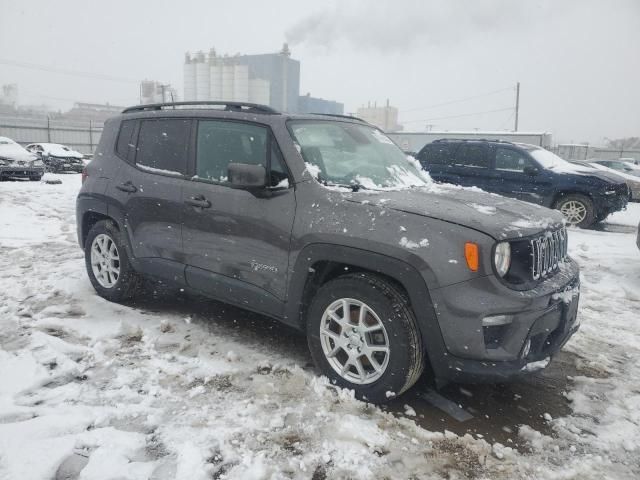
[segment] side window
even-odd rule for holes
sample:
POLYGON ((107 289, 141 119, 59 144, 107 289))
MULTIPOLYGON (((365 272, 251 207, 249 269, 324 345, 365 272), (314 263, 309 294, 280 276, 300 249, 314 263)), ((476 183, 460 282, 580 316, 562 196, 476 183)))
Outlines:
POLYGON ((489 164, 485 149, 483 145, 461 144, 457 151, 454 164, 464 166, 480 168, 488 168, 489 164))
POLYGON ((496 148, 495 161, 495 166, 496 170, 500 170, 518 172, 523 172, 526 166, 533 166, 530 160, 524 154, 512 149, 500 147, 496 148))
POLYGON ((270 186, 276 186, 284 180, 288 179, 288 175, 284 160, 281 153, 274 140, 272 138, 271 145, 271 159, 270 182, 270 186))
POLYGON ((196 174, 199 178, 222 182, 228 181, 228 164, 233 163, 260 165, 267 169, 267 129, 264 127, 236 122, 208 120, 198 122, 198 130, 196 160, 196 174))
POLYGON ((451 164, 456 145, 443 143, 434 143, 424 147, 417 157, 423 165, 449 165, 451 164))
POLYGON ((143 120, 141 124, 136 159, 136 165, 146 170, 169 174, 185 174, 187 170, 187 147, 189 140, 190 127, 191 121, 182 119, 161 119, 157 120, 143 120))
POLYGON ((130 159, 130 148, 135 147, 132 144, 132 136, 135 129, 136 121, 134 120, 126 120, 121 123, 116 145, 116 151, 117 155, 123 159, 128 160, 130 159))

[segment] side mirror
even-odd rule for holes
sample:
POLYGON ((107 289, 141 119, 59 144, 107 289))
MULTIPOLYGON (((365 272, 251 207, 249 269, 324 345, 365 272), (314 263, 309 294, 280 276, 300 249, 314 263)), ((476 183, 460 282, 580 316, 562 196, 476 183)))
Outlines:
POLYGON ((265 188, 267 184, 267 180, 266 169, 262 166, 258 165, 235 163, 230 163, 228 166, 228 178, 231 185, 236 188, 251 189, 258 189, 265 188))
POLYGON ((523 172, 524 173, 531 176, 535 176, 539 174, 539 170, 537 167, 533 167, 533 166, 528 165, 524 167, 523 172))

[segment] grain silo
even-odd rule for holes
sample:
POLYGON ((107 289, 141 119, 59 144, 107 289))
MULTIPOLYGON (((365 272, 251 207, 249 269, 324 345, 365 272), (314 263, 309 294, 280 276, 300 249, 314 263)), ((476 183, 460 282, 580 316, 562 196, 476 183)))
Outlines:
POLYGON ((196 100, 201 101, 209 100, 210 96, 209 87, 210 82, 209 75, 210 71, 208 62, 206 62, 205 55, 204 53, 200 51, 195 56, 196 63, 195 64, 196 90, 196 100))
POLYGON ((196 84, 195 67, 195 63, 193 62, 189 53, 185 53, 185 61, 183 69, 184 77, 184 101, 191 101, 196 100, 196 84))

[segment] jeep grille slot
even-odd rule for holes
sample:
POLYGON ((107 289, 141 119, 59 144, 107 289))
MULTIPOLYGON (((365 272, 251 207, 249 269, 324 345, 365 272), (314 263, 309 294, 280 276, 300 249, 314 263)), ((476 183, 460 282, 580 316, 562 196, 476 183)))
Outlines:
POLYGON ((531 256, 532 263, 531 270, 533 279, 537 280, 546 276, 559 268, 559 264, 564 261, 567 255, 567 233, 565 228, 546 233, 534 239, 530 240, 531 256))

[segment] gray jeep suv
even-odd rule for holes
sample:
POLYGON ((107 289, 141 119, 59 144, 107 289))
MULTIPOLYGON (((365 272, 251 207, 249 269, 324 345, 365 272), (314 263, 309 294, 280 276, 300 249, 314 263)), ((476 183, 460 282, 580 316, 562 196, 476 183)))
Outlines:
POLYGON ((94 159, 86 168, 77 202, 77 229, 80 246, 84 249, 88 276, 98 294, 117 303, 133 296, 143 277, 153 277, 277 319, 306 332, 310 351, 318 369, 337 385, 353 389, 360 398, 381 403, 408 390, 423 373, 438 385, 451 381, 501 381, 543 368, 575 331, 579 286, 578 266, 567 255, 567 235, 560 212, 467 188, 436 184, 380 130, 354 117, 283 114, 261 105, 213 102, 184 102, 133 107, 107 121, 94 159))

